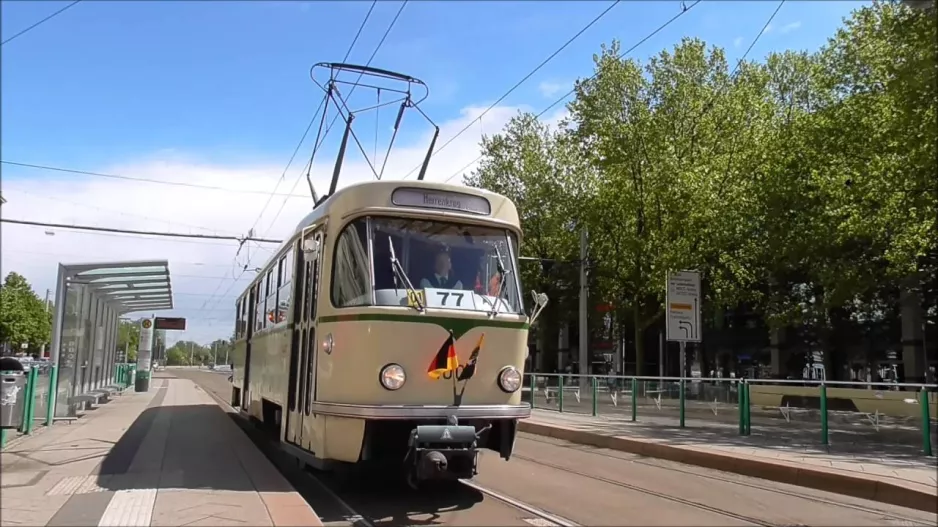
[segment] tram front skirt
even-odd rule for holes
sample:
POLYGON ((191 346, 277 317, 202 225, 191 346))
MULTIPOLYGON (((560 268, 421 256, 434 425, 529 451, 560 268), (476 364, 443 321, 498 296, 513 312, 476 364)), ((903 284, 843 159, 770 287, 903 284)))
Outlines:
POLYGON ((473 477, 477 472, 477 436, 474 426, 460 426, 456 424, 447 425, 426 425, 418 426, 411 432, 408 453, 405 463, 408 484, 415 488, 422 482, 430 480, 453 480, 473 477))

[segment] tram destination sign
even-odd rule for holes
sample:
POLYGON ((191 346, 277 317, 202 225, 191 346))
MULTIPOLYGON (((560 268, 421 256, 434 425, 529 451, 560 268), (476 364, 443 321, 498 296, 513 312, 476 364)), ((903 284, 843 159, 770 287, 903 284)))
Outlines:
POLYGON ((450 210, 488 216, 491 212, 491 205, 488 200, 480 196, 455 192, 409 188, 398 188, 392 194, 392 203, 397 206, 450 210))
POLYGON ((155 330, 186 330, 186 319, 179 317, 175 318, 167 317, 156 317, 154 323, 155 330))
POLYGON ((681 342, 701 342, 701 321, 700 276, 697 271, 681 271, 669 274, 667 284, 666 307, 666 320, 667 340, 681 342))

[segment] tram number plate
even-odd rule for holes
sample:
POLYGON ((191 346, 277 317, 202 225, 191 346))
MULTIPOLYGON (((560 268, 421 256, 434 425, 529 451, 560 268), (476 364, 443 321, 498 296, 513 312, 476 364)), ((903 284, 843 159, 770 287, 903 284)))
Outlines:
POLYGON ((409 307, 426 306, 426 301, 424 291, 407 291, 407 301, 409 307))
POLYGON ((427 306, 431 308, 457 309, 460 310, 475 310, 475 303, 472 291, 443 289, 424 289, 427 300, 427 306))

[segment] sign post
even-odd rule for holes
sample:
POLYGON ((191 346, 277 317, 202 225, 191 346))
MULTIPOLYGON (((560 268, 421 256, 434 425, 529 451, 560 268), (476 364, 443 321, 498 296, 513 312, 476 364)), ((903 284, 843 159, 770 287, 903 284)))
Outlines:
POLYGON ((668 341, 675 341, 680 343, 680 376, 683 381, 686 373, 686 342, 701 342, 701 292, 699 271, 680 271, 669 275, 667 284, 666 307, 666 328, 668 341))
POLYGON ((154 334, 154 320, 151 318, 146 318, 141 321, 139 337, 137 360, 137 368, 135 386, 135 392, 147 392, 149 388, 152 349, 154 334))

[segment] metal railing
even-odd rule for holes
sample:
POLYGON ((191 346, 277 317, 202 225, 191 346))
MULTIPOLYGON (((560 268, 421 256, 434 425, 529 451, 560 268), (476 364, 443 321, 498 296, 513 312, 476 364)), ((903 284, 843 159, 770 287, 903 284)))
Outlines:
POLYGON ((908 452, 913 446, 919 452, 931 457, 936 448, 933 442, 938 385, 932 384, 716 378, 640 377, 606 375, 534 374, 525 374, 523 399, 533 408, 608 417, 653 426, 687 428, 708 428, 725 435, 751 436, 754 425, 766 437, 782 442, 818 443, 829 447, 833 435, 837 444, 877 444, 908 452))
MULTIPOLYGON (((26 372, 26 384, 24 388, 24 395, 23 414, 21 424, 14 431, 22 435, 32 435, 36 421, 44 421, 45 426, 50 426, 54 422, 55 388, 57 384, 58 375, 57 366, 31 366, 26 372)), ((116 364, 113 371, 111 382, 116 386, 123 390, 133 385, 136 371, 136 364, 116 364)), ((3 428, 0 432, 0 448, 5 447, 8 437, 8 430, 3 428)))

